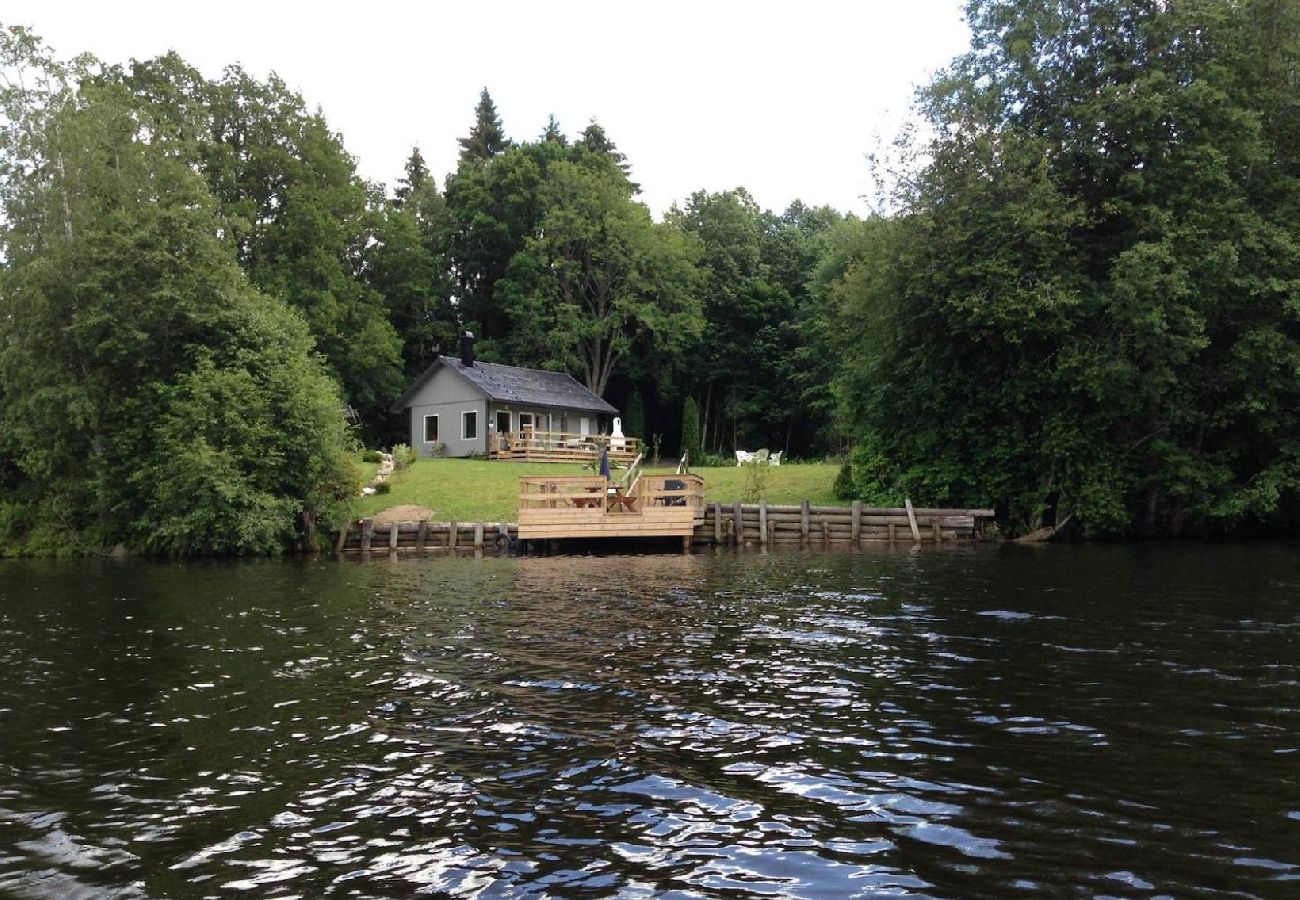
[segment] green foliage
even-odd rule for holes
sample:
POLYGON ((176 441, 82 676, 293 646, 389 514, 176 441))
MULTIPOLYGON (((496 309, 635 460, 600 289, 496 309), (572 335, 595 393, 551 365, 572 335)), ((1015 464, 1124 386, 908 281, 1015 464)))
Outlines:
MULTIPOLYGON (((141 122, 134 99, 110 78, 52 92, 8 91, 3 99, 12 115, 33 125, 22 148, 6 141, 2 155, 13 180, 5 200, 4 269, 0 276, 0 468, 23 509, 8 508, 6 529, 20 529, 30 552, 104 549, 119 543, 158 553, 262 553, 282 550, 297 536, 300 515, 328 516, 350 492, 340 398, 299 315, 247 283, 222 232, 219 205, 173 143, 141 122), (40 165, 19 165, 23 152, 40 165)), ((10 65, 43 67, 43 77, 57 84, 65 75, 24 50, 12 32, 0 32, 0 44, 10 65)))
POLYGON ((170 137, 169 147, 201 172, 220 207, 221 229, 234 245, 239 262, 257 288, 297 309, 307 322, 319 350, 342 385, 348 402, 362 412, 363 421, 379 414, 403 387, 402 343, 389 319, 384 297, 366 281, 360 270, 361 250, 370 245, 371 216, 367 208, 367 191, 338 135, 331 131, 321 114, 309 112, 302 98, 275 76, 260 82, 238 66, 228 67, 219 81, 208 81, 173 53, 107 74, 100 81, 122 84, 131 92, 139 115, 160 135, 170 137))
POLYGON ((377 450, 366 450, 361 453, 361 461, 368 463, 379 463, 382 458, 381 452, 377 450))
POLYGON ((394 463, 394 468, 398 470, 406 468, 418 459, 418 453, 415 449, 404 443, 400 443, 393 446, 391 452, 394 463))
POLYGON ((1300 191, 1300 102, 1291 73, 1300 47, 1300 18, 1293 4, 1257 2, 1155 4, 1124 2, 1046 5, 1028 0, 988 0, 969 5, 974 48, 928 89, 924 105, 936 132, 926 167, 907 181, 895 202, 906 214, 870 230, 826 289, 846 364, 836 386, 858 441, 852 457, 855 490, 865 499, 923 498, 923 502, 999 507, 1019 530, 1071 514, 1092 534, 1211 532, 1242 526, 1295 527, 1297 503, 1296 434, 1300 434, 1300 241, 1296 240, 1300 191))
POLYGON ((687 397, 683 405, 680 449, 682 454, 686 455, 690 463, 694 464, 698 461, 702 462, 703 453, 700 443, 700 426, 698 405, 693 397, 687 397))
POLYGON ((386 495, 390 493, 392 489, 391 485, 387 480, 376 483, 373 487, 374 493, 378 495, 386 495))
POLYGON ((769 474, 771 467, 765 462, 755 460, 742 465, 745 474, 744 481, 744 490, 742 496, 743 501, 747 503, 757 503, 765 498, 769 474))
POLYGON ((856 498, 856 491, 853 480, 852 462, 846 460, 841 466, 835 480, 833 487, 834 496, 840 500, 851 500, 856 498))
POLYGON ((508 148, 509 142, 505 135, 503 126, 488 90, 484 87, 475 110, 475 122, 468 137, 458 139, 461 148, 460 157, 462 162, 481 163, 488 161, 508 148))
POLYGON ((623 430, 626 435, 643 438, 645 437, 645 408, 639 389, 633 388, 625 404, 623 419, 623 430))

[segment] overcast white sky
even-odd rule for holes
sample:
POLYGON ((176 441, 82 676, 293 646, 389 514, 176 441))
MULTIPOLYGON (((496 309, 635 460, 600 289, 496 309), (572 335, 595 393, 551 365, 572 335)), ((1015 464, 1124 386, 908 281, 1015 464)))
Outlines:
POLYGON ((763 206, 780 210, 793 199, 862 212, 870 184, 865 155, 892 135, 908 112, 914 88, 966 47, 969 35, 960 15, 960 0, 790 0, 780 3, 655 0, 651 2, 339 2, 290 3, 225 0, 215 3, 44 0, 6 5, 0 21, 33 26, 64 58, 86 50, 109 62, 148 57, 173 49, 209 76, 237 61, 259 76, 273 70, 324 112, 367 178, 393 184, 412 145, 418 145, 439 181, 456 166, 456 138, 467 133, 481 87, 490 88, 510 138, 531 140, 554 112, 567 134, 577 134, 594 115, 630 160, 644 200, 657 214, 697 189, 720 190, 744 185, 763 206))

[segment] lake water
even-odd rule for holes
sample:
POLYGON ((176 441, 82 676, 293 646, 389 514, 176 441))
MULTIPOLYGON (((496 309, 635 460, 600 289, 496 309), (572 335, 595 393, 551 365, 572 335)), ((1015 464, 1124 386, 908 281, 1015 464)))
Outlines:
POLYGON ((202 563, 0 561, 0 894, 19 897, 452 896, 990 896, 1052 894, 1300 897, 1300 546, 1278 544, 959 548, 641 556, 202 563))

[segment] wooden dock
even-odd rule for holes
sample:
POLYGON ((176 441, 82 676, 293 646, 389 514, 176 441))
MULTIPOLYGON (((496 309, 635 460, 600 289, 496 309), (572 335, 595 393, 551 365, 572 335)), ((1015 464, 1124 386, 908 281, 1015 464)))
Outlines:
POLYGON ((600 538, 621 537, 679 537, 689 540, 704 518, 703 481, 699 476, 688 474, 644 475, 639 473, 627 486, 616 485, 601 477, 526 477, 520 479, 518 524, 520 539, 600 538))

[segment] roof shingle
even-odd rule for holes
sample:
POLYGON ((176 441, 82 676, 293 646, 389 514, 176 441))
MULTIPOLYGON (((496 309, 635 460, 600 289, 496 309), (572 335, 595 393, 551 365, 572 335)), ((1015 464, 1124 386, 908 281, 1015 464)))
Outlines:
POLYGON ((441 356, 426 372, 421 375, 394 406, 394 412, 409 407, 409 401, 440 365, 458 372, 494 401, 529 406, 589 411, 617 415, 618 410, 582 385, 567 373, 525 368, 493 363, 477 362, 472 366, 465 366, 457 357, 441 356))

